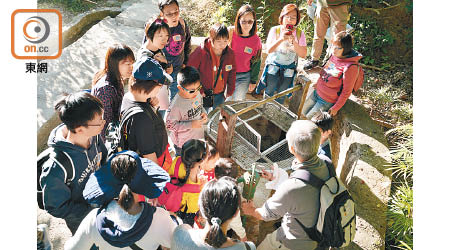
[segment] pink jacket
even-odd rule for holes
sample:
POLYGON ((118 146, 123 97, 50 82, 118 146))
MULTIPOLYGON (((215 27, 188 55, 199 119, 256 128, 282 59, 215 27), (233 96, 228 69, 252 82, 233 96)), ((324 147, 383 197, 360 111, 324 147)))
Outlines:
POLYGON ((338 111, 345 103, 350 96, 357 78, 358 70, 358 67, 351 64, 358 64, 358 61, 362 58, 361 54, 353 50, 352 53, 346 58, 338 58, 332 55, 326 64, 322 69, 320 73, 320 76, 317 82, 316 89, 317 93, 321 98, 330 103, 334 103, 331 109, 338 111))

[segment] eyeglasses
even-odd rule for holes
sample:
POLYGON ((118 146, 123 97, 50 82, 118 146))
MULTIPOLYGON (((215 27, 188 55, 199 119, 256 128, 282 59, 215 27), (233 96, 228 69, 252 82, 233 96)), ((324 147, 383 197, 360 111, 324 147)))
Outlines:
POLYGON ((244 25, 248 24, 251 25, 254 23, 254 20, 240 20, 240 23, 244 25))
POLYGON ((298 17, 296 16, 289 16, 285 15, 284 18, 292 20, 294 20, 298 17))
POLYGON ((179 14, 179 10, 177 10, 177 11, 169 13, 165 13, 163 14, 169 18, 171 18, 178 15, 179 14))
POLYGON ((333 44, 332 43, 332 48, 335 49, 339 49, 339 50, 344 48, 340 47, 339 47, 333 44))
POLYGON ((90 124, 84 125, 88 127, 91 126, 98 126, 96 127, 101 126, 103 126, 106 122, 106 120, 102 119, 100 124, 90 124))
POLYGON ((201 85, 197 88, 193 90, 189 90, 185 88, 181 85, 180 85, 182 88, 190 94, 192 94, 200 90, 202 87, 201 85))

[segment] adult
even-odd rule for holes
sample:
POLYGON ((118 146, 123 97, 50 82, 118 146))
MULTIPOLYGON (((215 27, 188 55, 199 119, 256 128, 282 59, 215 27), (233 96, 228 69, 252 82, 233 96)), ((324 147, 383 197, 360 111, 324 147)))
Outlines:
POLYGON ((113 156, 107 166, 102 167, 102 171, 98 171, 89 178, 86 188, 92 194, 105 193, 109 196, 115 198, 90 212, 84 219, 73 237, 65 243, 65 249, 88 249, 95 244, 100 249, 157 249, 159 245, 169 247, 176 224, 165 209, 155 207, 145 202, 139 202, 137 193, 149 196, 155 195, 155 184, 161 187, 160 192, 169 179, 168 174, 154 163, 144 158, 140 158, 135 152, 125 151, 113 156))
POLYGON ((306 100, 302 111, 302 115, 310 119, 317 113, 321 111, 326 111, 334 117, 346 102, 352 93, 354 87, 358 76, 360 67, 359 62, 363 55, 353 49, 353 39, 350 33, 343 31, 335 35, 331 48, 332 54, 330 58, 320 72, 320 76, 316 83, 313 86, 314 90, 306 100))
POLYGON ((172 160, 168 151, 168 136, 163 119, 158 112, 158 100, 156 96, 163 85, 160 83, 168 83, 165 79, 164 71, 155 59, 148 57, 141 57, 133 66, 133 75, 130 79, 130 91, 124 97, 122 102, 121 113, 122 116, 133 108, 142 111, 133 115, 123 123, 125 128, 122 132, 125 139, 124 149, 131 150, 137 152, 141 157, 149 159, 166 169, 170 166, 172 160))
MULTIPOLYGON (((255 93, 260 93, 265 87, 265 94, 272 97, 277 92, 281 92, 292 86, 296 73, 298 57, 305 58, 307 53, 306 43, 306 39, 303 31, 297 28, 301 16, 298 7, 294 4, 288 4, 283 7, 278 19, 279 25, 272 27, 269 32, 266 44, 268 55, 266 59, 264 71, 259 84, 255 93)), ((275 100, 283 105, 285 98, 285 96, 284 96, 275 100)))
POLYGON ((165 113, 169 106, 169 95, 168 86, 173 82, 173 78, 169 75, 173 72, 173 67, 168 61, 162 49, 166 46, 170 34, 169 27, 165 20, 158 17, 152 19, 146 24, 145 31, 145 39, 141 47, 138 52, 138 61, 144 61, 148 58, 153 58, 161 67, 164 71, 165 76, 160 83, 164 84, 160 90, 157 94, 157 98, 159 103, 159 111, 162 117, 164 117, 165 113))
MULTIPOLYGON (((242 207, 242 213, 252 216, 259 220, 271 221, 283 217, 282 223, 280 227, 272 233, 267 235, 258 247, 258 249, 302 249, 306 250, 311 249, 316 249, 317 243, 309 238, 296 219, 302 222, 305 227, 311 227, 316 223, 320 209, 319 202, 319 190, 295 178, 290 178, 280 184, 273 195, 259 208, 255 208, 253 202, 243 202, 242 207)), ((306 170, 323 180, 327 180, 330 176, 325 162, 317 156, 317 153, 320 142, 321 133, 318 127, 312 122, 308 120, 298 120, 293 122, 286 135, 288 143, 289 151, 296 157, 291 167, 294 172, 300 170, 306 170)), ((273 174, 263 171, 262 177, 272 181, 273 174)))
POLYGON ((238 250, 255 249, 253 242, 243 242, 229 238, 225 234, 233 217, 237 215, 241 200, 240 193, 235 181, 229 177, 223 177, 219 179, 214 179, 206 183, 200 194, 199 201, 200 210, 201 214, 206 221, 204 229, 192 229, 188 224, 179 225, 174 231, 171 246, 171 250, 180 250, 221 249, 238 250))
POLYGON ((235 21, 234 26, 230 28, 230 45, 236 56, 240 60, 236 60, 236 85, 235 90, 231 99, 234 101, 240 101, 244 100, 247 92, 254 89, 258 80, 260 70, 262 45, 259 37, 257 34, 257 29, 256 14, 253 8, 249 4, 245 4, 238 10, 235 21))
POLYGON ((54 128, 50 134, 48 140, 48 145, 70 157, 73 169, 73 179, 66 181, 66 172, 54 159, 50 158, 43 166, 40 178, 40 183, 43 193, 43 197, 44 209, 53 216, 64 219, 68 228, 74 234, 82 220, 89 212, 93 208, 83 199, 82 192, 90 174, 98 169, 106 161, 107 151, 99 135, 106 121, 102 119, 103 111, 103 106, 100 100, 90 94, 84 92, 80 92, 62 97, 55 105, 55 109, 60 119, 63 123, 54 128))
POLYGON ((135 60, 133 52, 127 45, 121 44, 114 44, 108 48, 105 58, 105 64, 103 69, 96 73, 92 82, 92 95, 100 99, 104 107, 104 112, 103 119, 107 122, 101 133, 102 140, 105 141, 106 131, 108 124, 113 123, 119 123, 119 118, 120 108, 124 93, 124 86, 126 82, 132 74, 132 66, 135 60))
POLYGON ((210 97, 213 101, 212 106, 209 105, 204 97, 204 107, 208 107, 207 111, 209 112, 214 109, 225 101, 225 99, 233 95, 235 89, 236 73, 236 69, 235 56, 233 50, 229 48, 228 43, 229 34, 226 26, 222 24, 214 24, 209 31, 209 37, 204 40, 195 50, 190 57, 188 62, 188 66, 192 66, 198 70, 200 74, 200 78, 202 86, 201 92, 203 96, 210 97))
MULTIPOLYGON (((315 17, 314 34, 313 43, 311 51, 311 57, 304 66, 304 70, 308 70, 314 68, 319 64, 319 60, 323 49, 324 40, 328 27, 331 26, 332 33, 332 37, 336 34, 340 32, 345 30, 348 21, 349 13, 349 6, 353 2, 350 0, 317 0, 317 7, 315 17)), ((313 0, 308 0, 307 4, 311 6, 313 0)))

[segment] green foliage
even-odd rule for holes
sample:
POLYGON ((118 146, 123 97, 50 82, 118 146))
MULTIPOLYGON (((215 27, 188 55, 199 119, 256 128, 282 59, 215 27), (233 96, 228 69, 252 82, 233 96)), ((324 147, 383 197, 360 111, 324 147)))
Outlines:
POLYGON ((396 247, 402 249, 412 249, 413 243, 413 189, 409 186, 404 184, 398 187, 389 204, 387 213, 388 225, 389 229, 386 236, 389 240, 396 243, 396 247))
MULTIPOLYGON (((45 3, 50 4, 56 6, 60 6, 71 12, 77 13, 89 10, 91 8, 97 6, 93 3, 90 3, 86 1, 80 0, 38 0, 38 4, 41 3, 45 3)), ((94 2, 96 1, 90 0, 94 2)))
POLYGON ((395 143, 390 152, 392 156, 390 171, 391 169, 393 172, 393 176, 401 179, 402 182, 407 184, 410 183, 412 184, 413 170, 413 127, 410 123, 393 129, 387 132, 387 135, 394 134, 398 139, 395 143))
POLYGON ((235 18, 229 18, 231 17, 237 13, 233 10, 232 3, 233 2, 227 1, 221 1, 221 3, 218 9, 213 14, 211 18, 211 25, 215 24, 216 23, 222 23, 226 25, 227 26, 233 25, 234 19, 235 18))
POLYGON ((256 13, 258 25, 258 29, 257 33, 260 38, 265 40, 268 29, 266 33, 265 26, 266 20, 270 17, 274 10, 273 8, 269 7, 271 5, 266 5, 266 1, 264 0, 261 1, 261 6, 256 7, 255 11, 256 13))
POLYGON ((352 14, 349 23, 354 29, 353 34, 355 41, 354 48, 365 56, 361 60, 365 64, 373 64, 380 59, 380 54, 387 54, 386 47, 394 43, 394 39, 390 33, 386 30, 382 28, 374 21, 370 19, 365 17, 361 17, 356 14, 352 14))

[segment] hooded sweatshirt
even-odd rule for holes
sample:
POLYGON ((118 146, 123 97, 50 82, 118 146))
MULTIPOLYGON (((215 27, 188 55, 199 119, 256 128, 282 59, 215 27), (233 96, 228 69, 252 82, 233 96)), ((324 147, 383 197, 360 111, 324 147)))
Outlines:
MULTIPOLYGON (((191 66, 195 68, 199 71, 200 75, 200 80, 203 87, 200 92, 204 94, 204 90, 213 89, 215 80, 212 65, 214 65, 212 56, 210 52, 211 44, 210 39, 206 38, 194 51, 190 56, 187 66, 191 66)), ((216 87, 214 89, 214 94, 218 94, 224 92, 226 87, 228 97, 234 93, 235 88, 236 74, 236 69, 235 56, 233 50, 227 46, 224 50, 221 56, 223 61, 222 66, 221 73, 223 81, 217 83, 216 87)))
POLYGON ((359 64, 359 61, 362 57, 362 55, 353 49, 351 53, 347 58, 339 58, 333 55, 330 58, 326 64, 322 69, 320 73, 320 76, 317 82, 316 89, 317 93, 321 98, 330 103, 334 103, 331 109, 338 111, 345 103, 351 94, 358 75, 358 67, 351 64, 359 64))
POLYGON ((68 240, 65 244, 64 249, 89 249, 93 244, 97 245, 100 249, 132 249, 128 246, 134 244, 143 249, 157 249, 159 245, 166 247, 170 247, 170 242, 172 238, 172 234, 176 226, 175 222, 171 218, 169 212, 161 208, 156 208, 147 203, 141 203, 143 207, 140 213, 134 215, 130 215, 118 205, 116 201, 111 201, 106 208, 95 209, 89 213, 80 225, 75 235, 68 240))
POLYGON ((102 165, 106 162, 107 150, 102 141, 99 134, 91 138, 91 143, 88 149, 75 145, 66 140, 67 135, 63 133, 64 124, 59 124, 50 134, 48 141, 48 146, 64 152, 70 157, 73 163, 74 171, 74 178, 69 187, 65 182, 65 171, 51 159, 44 163, 40 179, 40 183, 43 193, 44 208, 52 215, 56 217, 65 219, 69 223, 76 221, 81 221, 91 208, 84 199, 82 193, 90 174, 94 172, 102 165))

